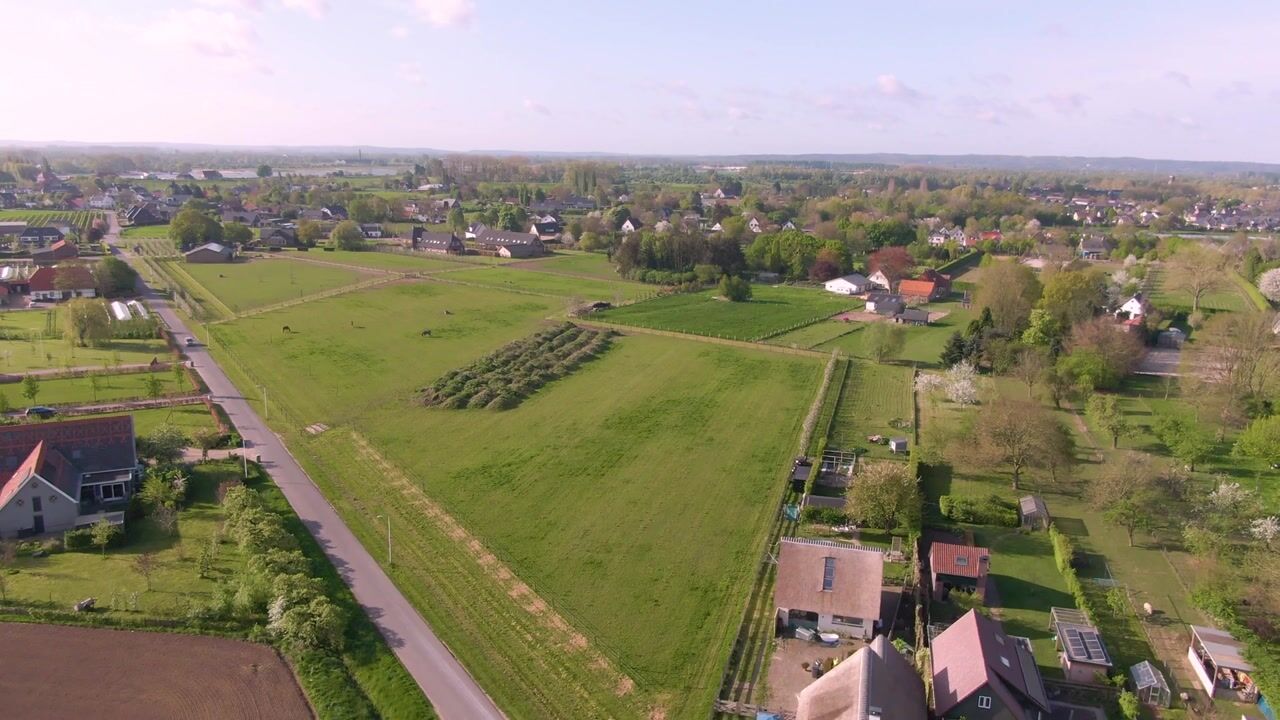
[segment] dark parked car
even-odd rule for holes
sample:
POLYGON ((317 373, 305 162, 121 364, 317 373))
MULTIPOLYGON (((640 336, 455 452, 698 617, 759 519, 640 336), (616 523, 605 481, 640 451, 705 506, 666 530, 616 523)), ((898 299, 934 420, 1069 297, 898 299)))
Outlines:
POLYGON ((26 417, 37 417, 42 419, 46 419, 52 417, 57 414, 57 410, 53 408, 42 406, 35 406, 28 408, 25 412, 26 417))

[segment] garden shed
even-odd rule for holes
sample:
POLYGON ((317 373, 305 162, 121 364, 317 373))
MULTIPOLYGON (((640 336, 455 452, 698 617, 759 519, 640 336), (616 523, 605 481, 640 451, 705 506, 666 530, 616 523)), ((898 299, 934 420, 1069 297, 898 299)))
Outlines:
POLYGON ((1144 661, 1131 667, 1129 671, 1135 694, 1144 703, 1164 708, 1170 707, 1171 701, 1171 693, 1164 675, 1149 661, 1144 661))
POLYGON ((889 439, 889 448, 892 453, 904 453, 908 451, 908 438, 904 437, 895 437, 889 439))
POLYGON ((1042 530, 1047 529, 1050 519, 1046 504, 1040 495, 1026 495, 1019 500, 1019 513, 1021 527, 1034 530, 1042 530))

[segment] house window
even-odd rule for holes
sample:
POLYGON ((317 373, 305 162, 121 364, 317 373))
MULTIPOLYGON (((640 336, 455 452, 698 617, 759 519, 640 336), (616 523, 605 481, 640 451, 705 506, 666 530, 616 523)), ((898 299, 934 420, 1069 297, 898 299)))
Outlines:
POLYGON ((832 615, 832 623, 857 627, 862 627, 864 621, 860 618, 858 618, 836 615, 832 615))
POLYGON ((833 589, 835 569, 835 558, 829 557, 824 558, 824 570, 822 586, 822 591, 830 591, 833 589))
POLYGON ((992 709, 992 697, 984 695, 980 695, 978 698, 978 709, 992 709))
POLYGON ((102 500, 106 501, 118 499, 123 499, 125 495, 124 483, 102 485, 101 492, 102 500))

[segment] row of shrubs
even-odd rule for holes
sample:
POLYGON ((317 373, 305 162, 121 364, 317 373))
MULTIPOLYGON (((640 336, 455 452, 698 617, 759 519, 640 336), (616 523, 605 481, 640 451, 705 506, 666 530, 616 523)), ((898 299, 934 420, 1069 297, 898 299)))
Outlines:
POLYGON ((1055 562, 1063 577, 1068 590, 1073 597, 1077 608, 1084 612, 1090 619, 1097 618, 1097 610, 1086 595, 1073 563, 1076 555, 1076 551, 1073 541, 1066 535, 1060 532, 1053 524, 1049 526, 1049 536, 1053 547, 1055 562))
POLYGON ((680 285, 698 282, 698 276, 694 271, 681 272, 643 268, 638 268, 633 269, 628 275, 628 279, 646 284, 665 285, 680 285))
POLYGON ((956 522, 1009 527, 1017 527, 1019 523, 1019 514, 1015 504, 993 493, 985 498, 976 498, 959 495, 945 495, 939 498, 940 509, 943 516, 956 522))
POLYGON ((542 386, 571 372, 583 363, 595 358, 609 347, 612 331, 586 329, 570 323, 562 323, 555 327, 511 343, 463 368, 449 371, 420 392, 422 402, 430 407, 506 410, 513 408, 542 386))

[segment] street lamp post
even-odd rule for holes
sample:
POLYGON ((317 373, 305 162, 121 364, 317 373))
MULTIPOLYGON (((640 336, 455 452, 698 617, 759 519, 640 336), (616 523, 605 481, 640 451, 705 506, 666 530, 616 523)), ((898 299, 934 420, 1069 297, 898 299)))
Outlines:
POLYGON ((264 385, 259 385, 258 388, 262 394, 262 399, 264 414, 264 419, 269 422, 269 409, 267 391, 264 385))
POLYGON ((387 563, 389 567, 392 563, 392 546, 391 523, 389 515, 385 516, 380 514, 375 517, 381 519, 385 519, 387 528, 387 563))
POLYGON ((247 480, 249 476, 247 466, 247 441, 242 435, 242 453, 244 472, 244 478, 247 480))

